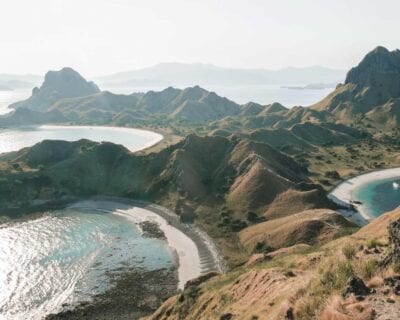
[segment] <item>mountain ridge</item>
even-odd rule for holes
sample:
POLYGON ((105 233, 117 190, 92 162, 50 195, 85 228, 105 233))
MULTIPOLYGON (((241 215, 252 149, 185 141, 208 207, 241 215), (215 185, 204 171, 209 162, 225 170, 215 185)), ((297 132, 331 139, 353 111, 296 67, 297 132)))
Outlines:
POLYGON ((102 85, 109 86, 122 86, 130 84, 140 85, 141 80, 145 86, 152 82, 156 85, 173 86, 178 86, 183 85, 187 86, 213 84, 227 85, 242 84, 278 84, 282 85, 287 84, 305 84, 327 82, 325 83, 340 82, 344 77, 344 71, 320 66, 315 66, 299 68, 291 67, 284 68, 277 70, 228 68, 216 66, 211 64, 195 63, 161 63, 150 67, 117 73, 93 78, 102 85))

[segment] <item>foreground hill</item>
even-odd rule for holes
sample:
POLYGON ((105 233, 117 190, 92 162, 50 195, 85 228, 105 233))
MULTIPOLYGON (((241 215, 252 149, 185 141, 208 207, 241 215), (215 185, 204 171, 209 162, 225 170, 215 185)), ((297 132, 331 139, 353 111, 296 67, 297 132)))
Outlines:
POLYGON ((244 247, 250 251, 257 247, 272 250, 278 248, 288 247, 300 243, 308 244, 310 245, 331 240, 337 235, 337 229, 343 227, 354 227, 356 226, 331 210, 320 209, 318 210, 310 210, 304 211, 290 215, 260 223, 249 227, 241 231, 239 235, 240 240, 244 247))
POLYGON ((254 256, 245 267, 236 269, 224 275, 215 276, 205 281, 200 279, 187 284, 184 291, 180 294, 167 300, 148 320, 209 319, 253 320, 258 319, 290 319, 294 320, 335 319, 351 320, 396 319, 400 317, 399 299, 398 295, 399 261, 393 259, 400 250, 398 246, 400 230, 399 225, 400 209, 380 217, 353 235, 330 241, 324 246, 297 245, 266 254, 254 256), (388 229, 392 243, 388 246, 388 229), (396 262, 392 264, 384 264, 389 259, 396 262))

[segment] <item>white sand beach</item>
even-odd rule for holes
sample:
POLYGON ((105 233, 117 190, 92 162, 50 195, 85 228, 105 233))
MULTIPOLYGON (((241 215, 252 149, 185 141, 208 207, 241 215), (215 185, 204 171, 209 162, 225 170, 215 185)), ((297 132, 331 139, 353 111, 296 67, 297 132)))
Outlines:
POLYGON ((358 199, 355 198, 354 193, 355 190, 360 187, 371 182, 393 178, 400 177, 400 168, 392 168, 372 172, 357 176, 344 181, 335 188, 327 197, 338 204, 348 208, 348 210, 337 210, 342 214, 359 225, 364 225, 374 218, 370 216, 362 203, 357 203, 358 199))
MULTIPOLYGON (((67 125, 41 125, 37 127, 41 130, 71 130, 75 129, 90 130, 96 130, 100 129, 106 131, 118 133, 124 133, 133 134, 139 137, 152 138, 148 143, 144 144, 137 150, 130 150, 133 151, 138 151, 143 150, 152 146, 164 139, 164 136, 160 133, 144 129, 136 128, 125 127, 107 126, 93 126, 75 125, 71 126, 67 125)), ((119 143, 117 142, 110 141, 114 143, 119 143)))
POLYGON ((153 146, 164 139, 163 135, 152 131, 140 129, 123 127, 101 126, 76 126, 54 125, 42 125, 40 126, 35 126, 19 127, 11 129, 0 129, 0 153, 4 153, 8 152, 17 151, 23 148, 32 146, 44 140, 54 140, 77 141, 81 139, 86 139, 97 142, 107 141, 116 144, 120 144, 132 152, 140 151, 153 146))
POLYGON ((213 270, 223 272, 224 267, 223 262, 213 242, 196 227, 191 225, 180 223, 177 215, 165 208, 156 205, 138 201, 133 201, 125 199, 108 197, 95 197, 90 200, 81 201, 72 205, 71 207, 82 209, 88 209, 108 212, 125 217, 133 223, 137 224, 144 221, 152 221, 157 223, 160 229, 164 232, 168 245, 177 257, 178 277, 179 281, 178 288, 182 289, 187 281, 197 277, 206 272, 213 270))

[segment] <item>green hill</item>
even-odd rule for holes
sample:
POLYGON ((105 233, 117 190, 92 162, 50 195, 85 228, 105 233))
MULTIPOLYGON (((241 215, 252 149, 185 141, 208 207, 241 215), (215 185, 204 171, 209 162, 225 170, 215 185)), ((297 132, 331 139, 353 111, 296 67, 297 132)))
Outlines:
MULTIPOLYGON (((302 203, 304 199, 309 198, 309 190, 321 188, 310 183, 307 170, 291 158, 264 143, 243 140, 233 136, 228 138, 214 136, 205 138, 190 134, 184 140, 157 153, 142 155, 133 154, 123 147, 109 143, 97 143, 86 140, 76 142, 54 141, 44 141, 32 147, 0 157, 0 210, 14 216, 24 212, 58 206, 77 199, 96 195, 115 196, 146 200, 163 205, 175 211, 186 221, 195 221, 201 225, 213 236, 221 239, 222 247, 230 253, 226 255, 234 259, 242 250, 230 248, 227 242, 238 231, 253 223, 248 221, 248 212, 252 211, 261 216, 271 207, 276 209, 275 201, 279 195, 290 190, 296 190, 298 198, 294 198, 293 205, 302 203)), ((322 192, 314 207, 318 207, 325 196, 322 192)))

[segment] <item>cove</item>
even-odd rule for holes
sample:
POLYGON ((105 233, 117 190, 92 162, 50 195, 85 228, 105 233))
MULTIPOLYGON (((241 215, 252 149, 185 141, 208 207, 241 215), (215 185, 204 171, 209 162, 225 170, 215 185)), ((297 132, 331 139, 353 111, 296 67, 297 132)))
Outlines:
POLYGON ((163 136, 157 133, 145 130, 130 128, 95 126, 65 126, 44 125, 40 126, 21 127, 14 129, 0 129, 0 154, 7 152, 16 151, 33 145, 44 140, 55 140, 76 141, 82 139, 86 139, 98 142, 105 141, 123 145, 132 152, 144 149, 153 145, 162 140, 163 136))

